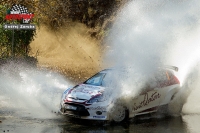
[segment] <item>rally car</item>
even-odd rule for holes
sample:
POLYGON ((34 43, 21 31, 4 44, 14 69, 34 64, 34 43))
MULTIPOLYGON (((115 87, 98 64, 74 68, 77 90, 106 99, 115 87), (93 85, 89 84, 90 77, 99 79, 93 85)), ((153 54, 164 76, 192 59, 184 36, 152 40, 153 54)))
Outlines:
POLYGON ((61 100, 60 107, 60 111, 62 114, 82 119, 99 120, 111 120, 117 122, 122 122, 139 115, 149 114, 157 111, 161 106, 166 105, 170 102, 180 86, 180 83, 178 79, 175 75, 175 71, 178 71, 178 67, 168 66, 158 70, 155 75, 151 76, 155 78, 154 80, 150 80, 150 84, 147 88, 142 90, 139 95, 135 96, 130 96, 117 95, 120 97, 113 99, 112 95, 112 91, 106 91, 110 89, 105 83, 110 78, 105 78, 114 70, 110 69, 106 69, 101 71, 90 78, 83 83, 75 86, 64 91, 61 100))

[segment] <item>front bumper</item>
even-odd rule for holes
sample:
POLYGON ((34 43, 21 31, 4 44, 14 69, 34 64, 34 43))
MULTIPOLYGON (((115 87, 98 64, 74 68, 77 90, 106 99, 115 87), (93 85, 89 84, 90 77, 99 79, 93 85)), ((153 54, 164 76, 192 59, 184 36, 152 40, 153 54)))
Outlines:
POLYGON ((101 106, 98 104, 87 106, 78 104, 70 103, 65 103, 62 105, 61 106, 60 110, 61 114, 66 115, 73 117, 82 119, 99 120, 109 120, 109 115, 107 114, 109 114, 107 110, 107 107, 105 106, 101 106))
POLYGON ((72 104, 64 104, 64 105, 61 109, 60 111, 64 114, 72 115, 79 116, 89 116, 90 115, 89 112, 84 108, 86 107, 82 105, 72 104))

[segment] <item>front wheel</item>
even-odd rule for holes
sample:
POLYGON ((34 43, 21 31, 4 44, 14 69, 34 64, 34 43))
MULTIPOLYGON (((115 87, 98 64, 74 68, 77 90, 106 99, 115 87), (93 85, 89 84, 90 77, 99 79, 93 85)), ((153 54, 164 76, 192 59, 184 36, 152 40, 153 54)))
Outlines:
POLYGON ((127 110, 124 106, 120 105, 116 105, 112 108, 111 108, 110 112, 110 116, 113 121, 118 123, 121 122, 127 121, 129 117, 129 113, 128 108, 127 110))

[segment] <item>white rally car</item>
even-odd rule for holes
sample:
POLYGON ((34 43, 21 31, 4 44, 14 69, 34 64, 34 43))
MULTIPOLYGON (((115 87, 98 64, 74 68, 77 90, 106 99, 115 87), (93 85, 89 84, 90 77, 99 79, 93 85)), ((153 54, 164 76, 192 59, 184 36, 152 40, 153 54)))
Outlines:
POLYGON ((166 105, 170 102, 180 86, 179 80, 177 78, 174 74, 174 70, 178 72, 178 67, 166 67, 159 70, 156 74, 153 82, 154 86, 152 87, 148 87, 139 93, 141 94, 135 97, 128 96, 130 97, 120 95, 117 99, 112 99, 112 93, 106 94, 104 93, 110 92, 105 90, 110 88, 103 84, 109 79, 105 77, 112 71, 112 69, 108 69, 101 71, 90 78, 83 83, 75 86, 64 91, 63 95, 62 95, 60 111, 62 114, 72 116, 78 118, 84 119, 99 120, 112 120, 116 122, 121 122, 127 120, 128 118, 132 118, 138 115, 149 114, 157 111, 160 106, 166 105))

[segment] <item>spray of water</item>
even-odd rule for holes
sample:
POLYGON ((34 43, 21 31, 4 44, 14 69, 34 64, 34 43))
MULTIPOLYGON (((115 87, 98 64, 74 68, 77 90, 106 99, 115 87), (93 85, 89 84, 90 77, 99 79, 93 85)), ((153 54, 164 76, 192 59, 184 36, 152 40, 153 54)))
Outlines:
POLYGON ((10 111, 14 111, 17 115, 18 116, 40 118, 45 118, 54 117, 56 112, 58 111, 59 107, 60 100, 62 92, 71 84, 65 78, 58 74, 50 71, 48 70, 44 70, 35 68, 26 64, 22 64, 11 62, 1 66, 0 71, 1 75, 0 76, 0 96, 1 102, 0 106, 1 110, 4 110, 8 112, 10 111))
MULTIPOLYGON (((145 0, 135 0, 129 2, 122 11, 120 11, 107 39, 106 40, 108 45, 110 45, 109 49, 105 58, 105 64, 109 63, 118 68, 120 67, 128 68, 128 72, 129 76, 115 74, 114 78, 118 87, 113 92, 119 94, 123 91, 129 91, 133 95, 138 94, 142 88, 150 78, 152 73, 155 72, 158 66, 167 65, 174 65, 179 67, 179 72, 177 75, 181 82, 182 87, 173 101, 170 105, 170 108, 177 107, 170 112, 181 114, 179 113, 193 113, 191 106, 196 106, 199 92, 198 89, 199 85, 198 81, 199 77, 198 78, 199 69, 195 66, 200 58, 200 52, 197 51, 200 49, 200 37, 199 39, 200 31, 200 16, 199 14, 200 10, 199 6, 200 2, 196 0, 145 0)), ((200 113, 199 107, 195 109, 197 113, 200 113)))

